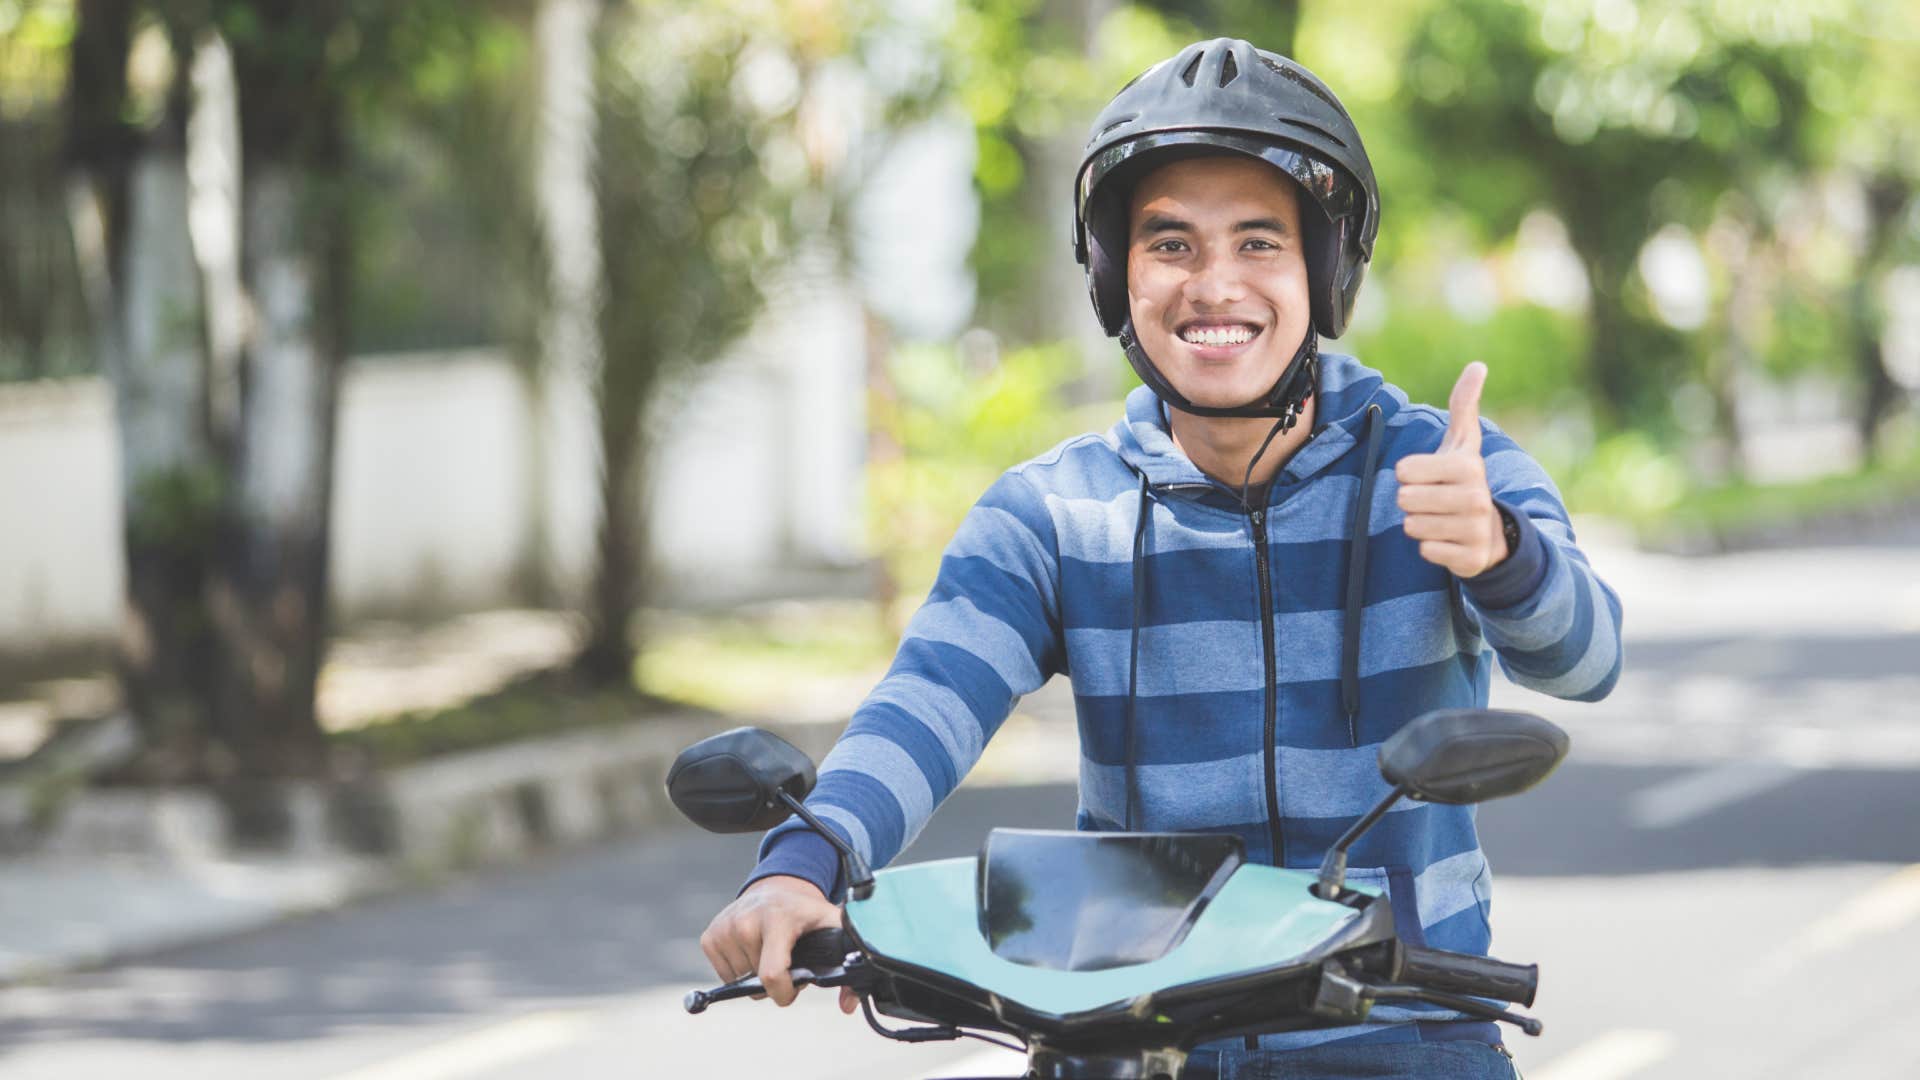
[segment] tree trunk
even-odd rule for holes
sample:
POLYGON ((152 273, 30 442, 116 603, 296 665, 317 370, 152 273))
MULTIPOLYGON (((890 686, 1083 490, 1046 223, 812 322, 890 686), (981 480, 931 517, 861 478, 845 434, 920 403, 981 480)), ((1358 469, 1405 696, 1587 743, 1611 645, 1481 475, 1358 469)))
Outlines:
POLYGON ((534 440, 539 457, 536 548, 540 551, 544 595, 581 611, 591 611, 592 547, 582 540, 601 534, 607 480, 596 412, 603 352, 599 315, 602 286, 602 258, 594 176, 596 149, 595 39, 600 6, 590 0, 543 0, 536 15, 535 36, 539 57, 540 114, 534 191, 549 276, 538 336, 540 350, 534 440), (581 477, 596 477, 599 483, 581 483, 581 477))
MULTIPOLYGON (((159 128, 142 136, 122 122, 131 7, 123 2, 82 3, 73 45, 71 221, 97 349, 114 393, 123 511, 126 591, 115 661, 124 703, 142 734, 143 751, 126 771, 141 780, 198 780, 218 759, 203 720, 215 645, 206 601, 211 545, 221 488, 217 455, 206 421, 206 340, 200 281, 189 232, 186 127, 191 102, 184 59, 176 62, 176 79, 159 128)), ((183 32, 173 34, 177 58, 190 48, 183 32)))
MULTIPOLYGON (((589 0, 543 0, 536 22, 541 61, 542 124, 538 187, 551 273, 542 376, 551 431, 567 439, 550 468, 549 539, 555 556, 564 550, 553 534, 584 533, 595 536, 589 586, 578 607, 587 615, 587 638, 575 662, 575 670, 594 685, 631 685, 635 653, 629 625, 638 600, 640 563, 637 473, 644 385, 625 385, 645 369, 643 364, 606 365, 608 331, 604 324, 601 186, 596 185, 599 64, 595 43, 601 29, 601 7, 589 0), (568 491, 567 475, 597 475, 596 504, 569 504, 556 498, 568 491)), ((563 575, 575 581, 584 576, 577 571, 563 575)))
POLYGON ((281 161, 250 166, 243 198, 242 267, 255 312, 254 332, 242 351, 242 413, 234 472, 234 489, 221 547, 216 611, 225 649, 215 705, 219 734, 238 756, 243 773, 252 778, 316 775, 325 770, 324 744, 315 714, 315 692, 326 632, 327 543, 333 424, 340 356, 336 314, 339 281, 313 218, 313 194, 301 169, 281 161))
POLYGON ((1870 463, 1877 459, 1880 429, 1898 405, 1900 389, 1884 365, 1883 322, 1874 288, 1883 280, 1883 269, 1895 246, 1896 225, 1914 196, 1912 182, 1889 171, 1873 176, 1867 183, 1867 247, 1850 288, 1849 311, 1854 330, 1856 369, 1861 380, 1861 401, 1856 423, 1864 460, 1870 463))
POLYGON ((221 531, 213 607, 224 654, 216 671, 215 732, 235 753, 240 774, 249 780, 325 775, 329 764, 314 697, 328 630, 328 552, 336 404, 346 338, 346 286, 350 257, 342 102, 323 55, 309 43, 327 41, 334 19, 325 9, 263 9, 269 21, 260 39, 233 56, 244 156, 240 232, 240 273, 254 318, 239 353, 240 413, 231 456, 232 481, 221 531))
POLYGON ((141 155, 133 170, 121 307, 124 346, 112 370, 120 449, 128 600, 116 653, 126 702, 147 743, 140 772, 155 779, 180 780, 202 775, 211 763, 202 717, 213 647, 205 588, 222 481, 204 415, 206 360, 199 279, 188 237, 186 161, 178 146, 158 146, 141 155))

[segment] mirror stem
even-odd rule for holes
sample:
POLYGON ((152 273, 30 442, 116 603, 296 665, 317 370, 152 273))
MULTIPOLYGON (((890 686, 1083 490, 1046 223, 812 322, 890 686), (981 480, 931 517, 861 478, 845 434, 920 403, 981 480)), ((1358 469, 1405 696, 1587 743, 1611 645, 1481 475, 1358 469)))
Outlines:
POLYGON ((1314 895, 1324 900, 1336 900, 1343 888, 1347 864, 1347 851, 1358 838, 1381 819, 1398 800, 1409 792, 1408 785, 1402 784, 1396 787, 1343 834, 1328 851, 1319 870, 1319 878, 1312 890, 1314 895))
POLYGON ((784 789, 779 792, 779 798, 808 825, 837 849, 841 857, 843 874, 847 878, 850 899, 865 900, 871 895, 874 883, 872 874, 861 855, 836 833, 829 829, 797 799, 784 789))

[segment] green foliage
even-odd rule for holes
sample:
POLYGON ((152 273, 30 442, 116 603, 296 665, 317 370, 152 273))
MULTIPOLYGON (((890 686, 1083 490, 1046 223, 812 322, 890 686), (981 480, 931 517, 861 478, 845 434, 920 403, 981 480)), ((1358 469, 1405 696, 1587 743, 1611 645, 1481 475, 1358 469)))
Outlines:
MULTIPOLYGON (((1676 222, 1698 229, 1726 210, 1728 193, 1745 194, 1750 204, 1773 205, 1780 187, 1820 166, 1838 142, 1833 131, 1848 123, 1835 73, 1863 61, 1874 5, 1811 2, 1753 6, 1694 0, 1589 4, 1581 0, 1471 0, 1431 6, 1408 45, 1405 82, 1398 97, 1431 170, 1434 193, 1465 210, 1489 238, 1501 237, 1530 209, 1544 203, 1563 222, 1591 280, 1593 305, 1587 374, 1604 419, 1617 424, 1663 415, 1668 389, 1708 369, 1709 340, 1676 335, 1650 312, 1634 262, 1644 243, 1664 224, 1676 222)), ((1788 348, 1787 357, 1819 355, 1788 348)))
POLYGON ((1356 332, 1327 348, 1353 352, 1361 361, 1383 372, 1390 381, 1403 388, 1413 400, 1444 406, 1463 367, 1472 360, 1484 361, 1490 370, 1482 401, 1490 417, 1514 411, 1533 412, 1579 403, 1585 376, 1584 327, 1577 317, 1537 305, 1523 303, 1498 307, 1484 320, 1469 320, 1442 306, 1396 307, 1378 329, 1356 332))
POLYGON ((1051 226, 1073 195, 1060 167, 1084 138, 1085 127, 1101 105, 1129 79, 1199 35, 1188 23, 1140 4, 1122 5, 1091 27, 1066 18, 1038 0, 980 0, 957 11, 949 40, 957 97, 976 127, 977 151, 975 179, 981 200, 981 221, 971 261, 978 281, 980 319, 1016 340, 1044 339, 1060 332, 1053 308, 1063 300, 1046 287, 1048 262, 1062 257, 1063 237, 1051 226))
POLYGON ((1111 423, 1115 408, 1110 402, 1078 413, 1066 407, 1066 388, 1081 373, 1077 355, 1063 343, 1012 350, 997 360, 968 356, 966 348, 922 346, 902 350, 892 366, 897 396, 870 401, 870 421, 900 452, 870 461, 868 477, 870 543, 886 558, 903 597, 917 597, 930 584, 943 549, 967 511, 1004 470, 1069 436, 1111 423))
POLYGON ((791 193, 772 179, 762 156, 790 122, 788 114, 760 115, 738 100, 734 87, 757 34, 746 13, 727 6, 653 5, 608 14, 596 89, 599 101, 597 182, 606 303, 601 314, 606 383, 602 407, 627 412, 671 367, 710 357, 745 328, 759 307, 766 274, 784 253, 791 193), (680 57, 674 65, 653 62, 662 54, 680 57))
POLYGON ((1679 506, 1692 490, 1688 473, 1679 455, 1643 431, 1625 430, 1603 437, 1590 451, 1554 469, 1569 509, 1577 513, 1593 513, 1638 522, 1657 520, 1679 506))
POLYGON ((210 546, 225 497, 225 480, 221 470, 209 464, 146 471, 137 479, 137 486, 128 502, 131 513, 126 527, 134 544, 184 552, 205 549, 210 546))

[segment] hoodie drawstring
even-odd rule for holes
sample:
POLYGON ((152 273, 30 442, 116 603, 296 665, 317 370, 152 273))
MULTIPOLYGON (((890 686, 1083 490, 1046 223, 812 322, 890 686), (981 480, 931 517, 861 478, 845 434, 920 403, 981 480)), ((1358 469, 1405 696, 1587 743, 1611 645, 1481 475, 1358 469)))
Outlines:
POLYGON ((1125 830, 1131 832, 1135 827, 1135 809, 1138 802, 1135 743, 1135 711, 1140 633, 1145 587, 1144 545, 1151 500, 1148 478, 1143 471, 1140 478, 1138 514, 1132 549, 1132 611, 1128 693, 1125 710, 1124 739, 1126 799, 1125 816, 1125 830))
POLYGON ((1343 628, 1342 700, 1348 723, 1351 746, 1358 747, 1357 719, 1359 708, 1359 665, 1372 495, 1380 453, 1384 425, 1377 422, 1381 414, 1380 406, 1369 405, 1366 413, 1367 443, 1365 456, 1353 508, 1349 566, 1343 628))
MULTIPOLYGON (((1379 405, 1373 404, 1366 409, 1366 450, 1359 484, 1355 494, 1343 627, 1342 700, 1349 731, 1350 745, 1358 747, 1359 665, 1372 497, 1384 433, 1379 405)), ((1135 737, 1140 635, 1146 587, 1145 541, 1152 497, 1147 476, 1141 473, 1138 510, 1132 550, 1132 604, 1128 688, 1124 714, 1125 830, 1135 831, 1136 809, 1139 803, 1135 737)))

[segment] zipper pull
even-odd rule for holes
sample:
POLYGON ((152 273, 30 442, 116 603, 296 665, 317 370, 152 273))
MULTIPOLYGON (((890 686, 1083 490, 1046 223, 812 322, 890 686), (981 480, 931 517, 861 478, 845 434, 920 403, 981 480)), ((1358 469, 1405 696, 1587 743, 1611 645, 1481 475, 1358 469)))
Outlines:
POLYGON ((1264 518, 1264 510, 1257 509, 1252 512, 1251 517, 1252 524, 1256 527, 1262 526, 1264 518))

